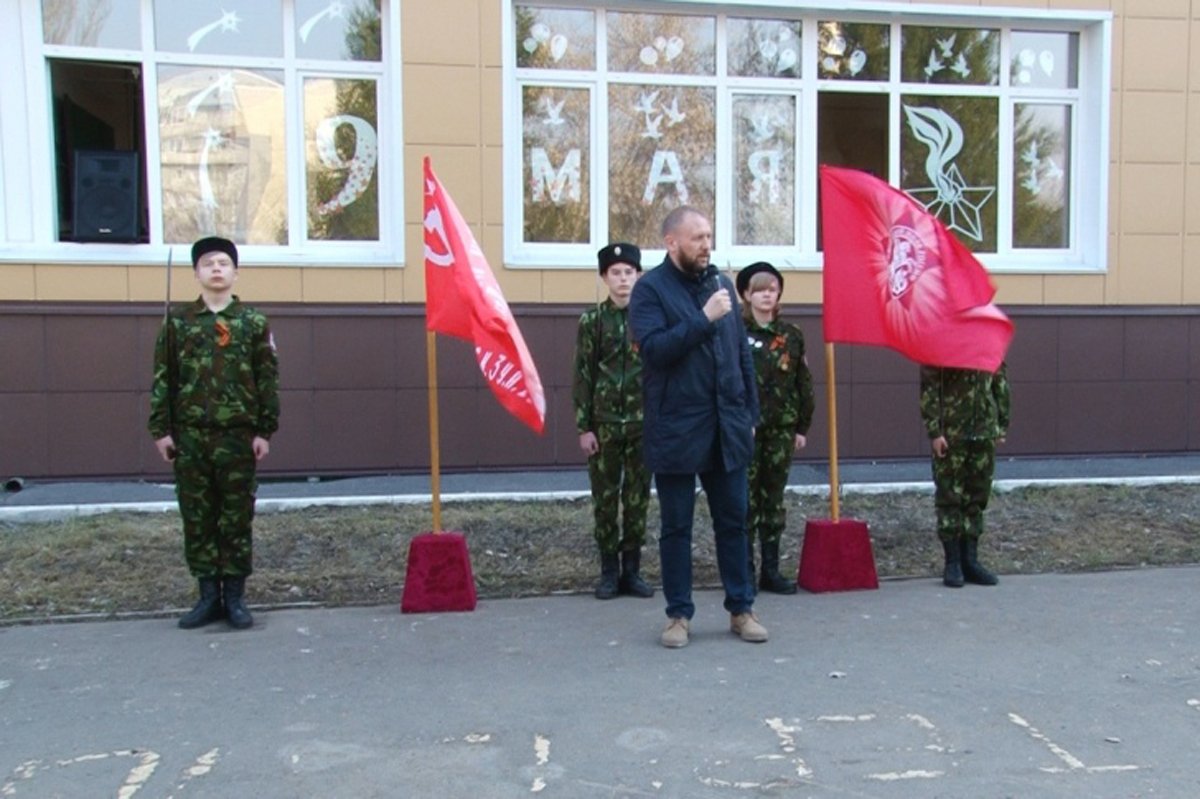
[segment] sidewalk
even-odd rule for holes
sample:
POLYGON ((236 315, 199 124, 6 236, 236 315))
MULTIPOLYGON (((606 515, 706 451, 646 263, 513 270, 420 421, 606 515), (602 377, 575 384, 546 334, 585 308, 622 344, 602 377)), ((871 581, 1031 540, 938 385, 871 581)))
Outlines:
POLYGON ((260 799, 400 797, 622 799, 722 799, 757 796, 828 799, 928 799, 932 797, 1195 797, 1200 784, 1200 568, 1182 568, 1069 575, 1004 576, 999 587, 948 589, 931 579, 888 581, 877 591, 761 597, 756 608, 772 635, 768 644, 751 645, 731 637, 718 593, 699 592, 691 645, 668 651, 656 643, 663 619, 662 599, 597 601, 584 595, 484 602, 472 613, 402 615, 396 607, 259 611, 254 629, 234 633, 221 624, 183 632, 169 619, 0 628, 0 797, 254 797, 260 799))
MULTIPOLYGON (((173 484, 132 481, 46 482, 28 481, 20 491, 0 492, 0 522, 38 521, 111 511, 160 512, 176 509, 173 484)), ((1085 483, 1141 484, 1171 482, 1200 482, 1200 452, 1179 455, 1060 458, 1008 458, 997 461, 997 490, 1022 486, 1085 483)), ((304 508, 309 506, 422 503, 431 499, 428 474, 375 476, 323 480, 265 481, 260 485, 257 506, 259 512, 304 508)), ((487 499, 533 500, 582 497, 589 494, 586 469, 526 472, 484 472, 442 475, 441 492, 443 501, 487 499)), ((839 481, 843 491, 932 490, 928 460, 839 463, 839 481)), ((788 484, 791 491, 827 495, 829 488, 828 464, 794 463, 788 484)))

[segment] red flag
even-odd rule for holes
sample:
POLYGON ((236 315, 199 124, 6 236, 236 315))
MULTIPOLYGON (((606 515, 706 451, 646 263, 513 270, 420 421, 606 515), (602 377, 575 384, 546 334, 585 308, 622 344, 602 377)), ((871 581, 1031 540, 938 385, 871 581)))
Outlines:
POLYGON ((996 371, 1002 362, 1014 331, 1011 321, 991 302, 996 292, 984 267, 939 221, 905 193, 862 171, 820 166, 823 245, 824 336, 826 341, 887 346, 922 364, 996 371))
POLYGON ((424 235, 427 329, 473 342, 479 367, 500 404, 518 419, 538 433, 544 432, 545 397, 538 373, 518 327, 491 269, 465 221, 432 170, 430 158, 424 158, 424 235))

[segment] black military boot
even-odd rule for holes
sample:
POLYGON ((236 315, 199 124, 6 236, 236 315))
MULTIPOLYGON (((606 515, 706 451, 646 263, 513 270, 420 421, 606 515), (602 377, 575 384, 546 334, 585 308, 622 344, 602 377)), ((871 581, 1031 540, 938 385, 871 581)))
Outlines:
POLYGON ((979 563, 977 555, 978 539, 963 537, 960 541, 960 559, 963 576, 966 582, 987 586, 993 586, 998 584, 998 577, 979 563))
POLYGON ((619 582, 620 562, 618 553, 606 554, 601 553, 601 575, 600 580, 595 590, 595 598, 604 600, 615 598, 619 591, 619 582))
POLYGON ((183 629, 191 629, 198 628, 220 619, 225 615, 221 599, 221 588, 219 579, 214 577, 203 577, 198 579, 200 597, 194 608, 178 620, 178 626, 183 629))
POLYGON ((640 560, 641 552, 640 548, 621 552, 622 565, 619 586, 620 593, 643 598, 649 598, 654 596, 654 589, 643 580, 640 575, 640 560))
POLYGON ((764 541, 761 545, 761 575, 759 583, 760 589, 777 594, 791 595, 798 591, 795 582, 782 576, 779 570, 780 552, 779 542, 769 542, 764 541))
POLYGON ((950 541, 942 540, 945 558, 945 563, 943 577, 943 582, 946 587, 964 587, 964 577, 959 542, 958 540, 950 541))
POLYGON ((225 576, 223 580, 223 589, 224 599, 229 625, 236 629, 245 629, 251 627, 253 623, 253 619, 244 601, 245 576, 225 576))

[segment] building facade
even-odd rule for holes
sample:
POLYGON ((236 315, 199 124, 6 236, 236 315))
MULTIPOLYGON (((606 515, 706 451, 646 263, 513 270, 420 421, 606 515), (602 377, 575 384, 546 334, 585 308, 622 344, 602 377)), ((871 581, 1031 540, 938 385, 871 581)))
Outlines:
MULTIPOLYGON (((472 228, 524 332, 547 393, 547 432, 537 437, 498 408, 463 341, 439 339, 438 380, 441 464, 447 470, 581 466, 570 405, 571 357, 578 314, 601 296, 594 252, 612 239, 638 242, 651 264, 662 257, 659 221, 676 204, 694 204, 714 217, 715 263, 732 268, 769 259, 786 274, 785 315, 804 329, 820 400, 806 458, 823 461, 828 451, 817 169, 821 163, 862 168, 905 190, 943 220, 988 268, 1017 331, 1009 356, 1015 416, 1005 453, 1015 455, 1179 452, 1200 449, 1200 231, 1200 56, 1199 0, 1012 0, 994 4, 857 0, 832 11, 807 0, 622 0, 0 0, 12 44, 0 57, 0 454, 0 477, 164 476, 145 427, 153 339, 162 320, 169 262, 173 301, 195 297, 187 244, 210 232, 237 240, 243 258, 236 293, 269 313, 280 352, 283 418, 263 473, 280 475, 423 471, 429 464, 421 162, 426 155, 472 228)), ((838 454, 844 459, 916 457, 928 452, 917 411, 917 366, 886 350, 837 346, 838 454)))

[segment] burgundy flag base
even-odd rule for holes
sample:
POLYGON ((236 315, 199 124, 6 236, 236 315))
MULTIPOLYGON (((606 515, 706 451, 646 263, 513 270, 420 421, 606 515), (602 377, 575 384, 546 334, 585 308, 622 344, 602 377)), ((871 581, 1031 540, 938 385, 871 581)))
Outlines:
POLYGON ((414 537, 410 543, 401 607, 403 613, 470 611, 475 609, 477 596, 469 555, 464 536, 460 533, 444 532, 420 534, 414 537))
POLYGON ((867 523, 856 520, 808 520, 801 552, 798 579, 799 587, 814 593, 878 588, 878 580, 867 523))

